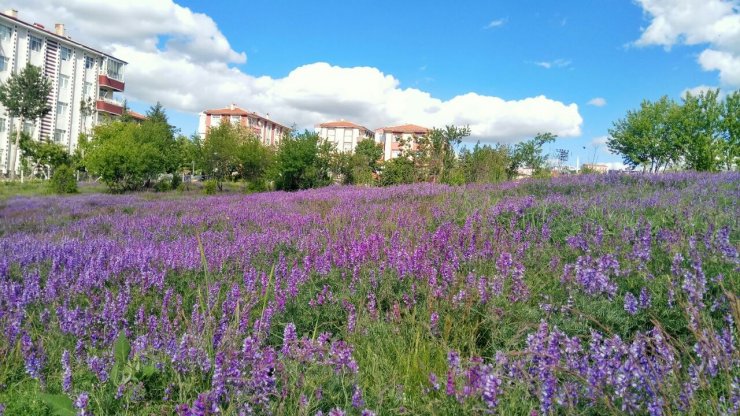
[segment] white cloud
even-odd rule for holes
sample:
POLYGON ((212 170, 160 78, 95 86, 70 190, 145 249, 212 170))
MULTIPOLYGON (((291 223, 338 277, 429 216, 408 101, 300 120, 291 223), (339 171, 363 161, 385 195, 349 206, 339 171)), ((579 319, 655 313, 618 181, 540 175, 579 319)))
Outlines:
POLYGON ((283 78, 250 75, 231 65, 246 62, 245 53, 234 50, 211 18, 166 0, 132 0, 124 2, 102 2, 95 0, 71 0, 52 6, 47 0, 11 0, 6 7, 17 7, 21 20, 51 23, 61 21, 67 24, 68 32, 73 38, 90 44, 129 62, 126 71, 126 96, 131 99, 151 103, 159 101, 168 108, 194 114, 204 109, 224 106, 233 102, 253 111, 270 114, 273 119, 302 128, 310 127, 319 122, 341 118, 353 120, 372 128, 403 123, 413 123, 431 127, 449 124, 470 125, 475 139, 510 142, 548 131, 563 137, 580 136, 582 121, 577 104, 568 104, 542 96, 511 100, 469 92, 446 100, 439 99, 420 89, 403 87, 398 79, 373 67, 341 67, 322 62, 311 63, 297 67, 283 78))
POLYGON ((740 86, 740 3, 736 0, 636 0, 651 19, 650 24, 635 43, 640 46, 660 45, 668 49, 677 44, 696 45, 705 44, 710 46, 699 55, 698 62, 705 71, 719 71, 720 81, 724 84, 732 86, 740 86))
MULTIPOLYGON (((681 97, 685 97, 689 92, 692 96, 697 96, 707 92, 708 91, 715 90, 718 88, 714 86, 700 85, 699 85, 694 87, 685 89, 681 92, 681 97)), ((722 95, 722 92, 720 92, 720 95, 722 95)))
POLYGON ((605 98, 600 97, 596 97, 590 100, 589 100, 587 104, 590 105, 598 107, 602 107, 607 105, 607 102, 605 98))
POLYGON ((599 136, 594 138, 593 138, 591 142, 591 146, 597 148, 606 148, 606 144, 610 137, 606 136, 599 136))
POLYGON ((570 66, 572 62, 570 60, 562 59, 558 59, 551 61, 546 61, 534 62, 535 65, 542 67, 546 69, 557 68, 564 68, 570 66))
POLYGON ((490 29, 502 26, 507 23, 508 19, 509 18, 501 18, 490 21, 484 28, 486 29, 490 29))

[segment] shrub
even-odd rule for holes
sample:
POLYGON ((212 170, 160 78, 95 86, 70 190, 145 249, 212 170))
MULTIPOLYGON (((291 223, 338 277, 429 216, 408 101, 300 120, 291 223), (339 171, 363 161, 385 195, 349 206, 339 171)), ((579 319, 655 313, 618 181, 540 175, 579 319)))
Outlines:
POLYGON ((176 174, 173 174, 171 182, 171 189, 178 189, 179 186, 182 182, 182 178, 179 174, 175 173, 176 174))
POLYGON ((164 179, 157 181, 154 186, 155 193, 156 192, 166 192, 172 190, 172 181, 168 179, 164 179))
POLYGON ((76 180, 73 169, 66 165, 61 165, 55 169, 50 181, 51 190, 55 193, 60 194, 76 193, 78 192, 76 180))
POLYGON ((217 194, 216 193, 218 188, 218 184, 216 180, 212 179, 208 180, 204 182, 203 190, 204 194, 209 195, 217 194))
POLYGON ((413 162, 404 157, 397 157, 399 158, 392 159, 384 164, 380 180, 381 185, 386 186, 401 184, 414 183, 414 169, 413 162))

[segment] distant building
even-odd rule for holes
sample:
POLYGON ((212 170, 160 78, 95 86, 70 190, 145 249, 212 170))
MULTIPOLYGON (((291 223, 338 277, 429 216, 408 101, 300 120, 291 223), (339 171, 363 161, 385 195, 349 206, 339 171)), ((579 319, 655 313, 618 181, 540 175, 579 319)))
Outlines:
POLYGON ((421 126, 410 124, 397 126, 380 128, 375 130, 375 141, 383 144, 384 150, 384 160, 389 160, 397 157, 405 150, 413 150, 417 148, 416 138, 427 135, 429 129, 421 126))
POLYGON ((320 138, 334 145, 336 150, 344 152, 352 152, 360 141, 368 138, 373 139, 374 135, 372 131, 365 127, 348 121, 341 120, 319 124, 315 126, 315 131, 320 138))
POLYGON ((270 119, 268 115, 262 116, 255 112, 250 112, 237 106, 236 104, 232 104, 224 108, 206 110, 200 113, 198 133, 203 140, 206 137, 209 129, 226 122, 248 128, 253 131, 263 144, 268 145, 278 145, 283 137, 291 132, 291 128, 278 123, 270 119))
MULTIPOLYGON (((23 128, 35 141, 42 138, 52 140, 72 152, 76 147, 79 134, 88 132, 104 116, 121 116, 124 106, 121 94, 124 90, 124 71, 126 62, 73 40, 66 34, 64 24, 56 24, 53 32, 38 23, 30 24, 19 19, 17 10, 8 10, 0 14, 0 81, 6 82, 12 74, 20 71, 29 63, 40 68, 52 84, 52 91, 47 100, 52 111, 39 120, 25 120, 23 128)), ((0 172, 4 174, 8 172, 12 132, 17 128, 16 121, 8 118, 5 108, 0 104, 0 172)), ((17 158, 15 166, 19 168, 20 164, 17 158)))
POLYGON ((609 169, 607 165, 601 164, 592 164, 584 163, 582 166, 582 170, 589 170, 598 173, 607 173, 609 169))
POLYGON ((146 116, 140 113, 130 110, 126 110, 126 113, 136 122, 140 123, 146 120, 147 118, 146 116))

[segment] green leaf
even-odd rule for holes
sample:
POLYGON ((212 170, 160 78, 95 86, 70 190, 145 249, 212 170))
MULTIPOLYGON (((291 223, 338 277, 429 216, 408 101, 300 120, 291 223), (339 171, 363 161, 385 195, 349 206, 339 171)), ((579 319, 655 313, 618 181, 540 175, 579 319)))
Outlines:
POLYGON ((73 400, 66 395, 60 394, 55 395, 42 393, 40 396, 41 400, 49 407, 54 415, 61 416, 76 416, 73 400))
POLYGON ((115 344, 114 349, 115 362, 117 366, 121 368, 127 363, 131 348, 130 344, 125 335, 124 330, 121 330, 115 344))
POLYGON ((147 365, 142 368, 141 373, 141 377, 142 379, 146 379, 152 376, 156 373, 157 370, 155 366, 151 365, 147 365))

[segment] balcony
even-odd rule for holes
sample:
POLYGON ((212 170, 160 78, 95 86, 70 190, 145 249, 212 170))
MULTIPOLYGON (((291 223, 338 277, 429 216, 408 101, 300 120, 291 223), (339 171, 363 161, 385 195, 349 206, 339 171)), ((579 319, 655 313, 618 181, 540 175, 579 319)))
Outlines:
POLYGON ((117 80, 106 75, 99 75, 98 80, 100 88, 109 89, 120 92, 124 91, 125 83, 121 81, 117 80))
POLYGON ((112 115, 121 116, 124 108, 122 103, 111 99, 99 98, 96 102, 96 107, 97 111, 107 113, 112 115))

